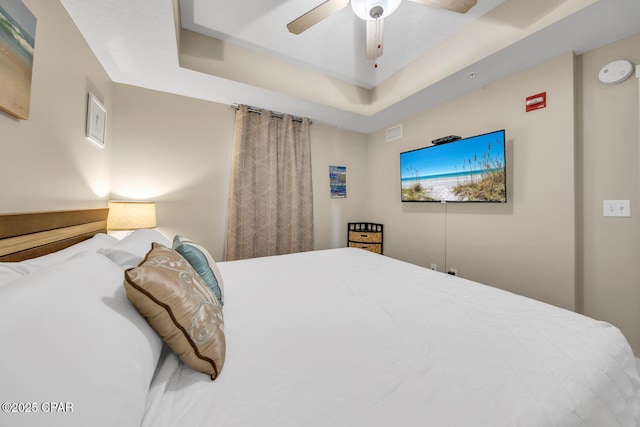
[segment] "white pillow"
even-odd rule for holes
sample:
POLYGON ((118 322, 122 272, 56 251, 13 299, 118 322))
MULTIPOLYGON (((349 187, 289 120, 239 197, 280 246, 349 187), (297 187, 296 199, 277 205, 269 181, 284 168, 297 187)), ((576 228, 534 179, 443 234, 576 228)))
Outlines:
POLYGON ((143 259, 143 257, 124 250, 117 249, 111 248, 104 248, 99 250, 98 249, 98 253, 107 257, 117 265, 123 269, 127 269, 137 267, 143 259))
POLYGON ((171 242, 163 234, 156 230, 148 229, 140 229, 129 234, 112 247, 102 248, 98 252, 108 258, 121 268, 126 269, 136 267, 144 258, 151 249, 152 243, 156 242, 169 247, 171 246, 171 242))
POLYGON ((3 425, 24 425, 33 426, 50 425, 108 427, 139 426, 144 414, 148 390, 161 350, 161 339, 127 299, 123 288, 123 270, 103 256, 95 253, 77 255, 65 262, 41 269, 0 288, 0 340, 2 347, 0 402, 34 402, 38 407, 38 413, 1 413, 3 425), (42 411, 48 409, 42 405, 54 401, 72 405, 73 412, 51 414, 42 411))
POLYGON ((94 252, 100 249, 115 245, 118 241, 115 237, 99 233, 91 238, 56 252, 20 262, 14 262, 0 263, 0 287, 21 277, 26 276, 42 268, 62 262, 66 261, 78 253, 89 252, 94 252))
POLYGON ((23 261, 20 264, 29 268, 30 272, 36 269, 52 265, 66 260, 70 258, 74 255, 81 252, 96 252, 99 248, 112 246, 119 242, 118 240, 112 236, 104 234, 97 234, 91 238, 56 252, 35 258, 23 261))
POLYGON ((7 263, 0 263, 0 287, 17 279, 26 275, 26 274, 19 266, 20 263, 9 262, 7 263))
POLYGON ((144 257, 151 249, 152 242, 160 243, 164 246, 171 247, 171 241, 161 233, 159 231, 152 229, 141 229, 133 232, 112 246, 112 248, 132 253, 141 257, 144 257))

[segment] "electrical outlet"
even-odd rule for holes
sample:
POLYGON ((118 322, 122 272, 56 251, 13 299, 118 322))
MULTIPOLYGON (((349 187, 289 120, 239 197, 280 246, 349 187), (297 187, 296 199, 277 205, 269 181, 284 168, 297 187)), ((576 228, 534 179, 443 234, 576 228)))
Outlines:
POLYGON ((603 215, 607 217, 631 217, 630 204, 630 200, 603 200, 603 215))
POLYGON ((435 263, 431 263, 430 268, 432 270, 437 271, 437 264, 435 263))
POLYGON ((457 276, 458 270, 453 268, 449 268, 448 270, 448 274, 455 276, 457 276))

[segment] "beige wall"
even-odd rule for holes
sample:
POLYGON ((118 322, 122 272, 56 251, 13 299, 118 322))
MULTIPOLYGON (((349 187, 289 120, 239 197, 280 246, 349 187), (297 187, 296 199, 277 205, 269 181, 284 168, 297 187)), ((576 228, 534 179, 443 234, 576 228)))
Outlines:
MULTIPOLYGON (((118 84, 115 87, 115 101, 118 107, 114 117, 114 137, 117 141, 113 148, 112 186, 112 198, 135 199, 150 199, 156 201, 159 228, 169 236, 183 234, 201 242, 217 260, 224 258, 230 167, 234 122, 234 111, 230 106, 118 84)), ((366 200, 366 136, 317 124, 311 125, 316 249, 346 246, 346 221, 360 219, 358 214, 366 200), (338 200, 329 198, 328 165, 348 166, 348 198, 338 200)))
POLYGON ((578 224, 581 242, 578 266, 581 280, 580 302, 586 315, 608 321, 621 328, 634 348, 636 356, 640 356, 640 156, 638 80, 633 77, 618 85, 607 86, 598 82, 597 76, 600 69, 612 60, 624 59, 640 65, 640 34, 585 54, 580 58, 581 82, 579 89, 582 99, 579 120, 583 123, 582 140, 578 154, 582 164, 579 173, 581 184, 577 189, 578 207, 581 214, 578 224), (631 201, 631 218, 612 218, 603 216, 602 201, 608 199, 626 199, 631 201))
POLYGON ((436 263, 440 271, 450 268, 458 269, 458 275, 570 309, 574 307, 574 178, 573 78, 574 57, 568 54, 412 117, 403 123, 404 135, 402 139, 384 142, 384 130, 370 135, 369 172, 370 197, 368 203, 371 219, 385 224, 385 251, 387 255, 425 266, 436 263), (435 138, 451 134, 470 136, 505 128, 507 138, 508 204, 456 204, 400 203, 399 152, 427 146, 435 138), (548 108, 525 113, 525 97, 544 91, 548 94, 548 108))
POLYGON ((58 0, 24 0, 25 4, 37 18, 36 43, 33 71, 30 116, 29 120, 19 120, 0 112, 0 212, 7 212, 96 207, 107 206, 105 201, 109 192, 110 166, 110 153, 112 144, 111 121, 109 116, 106 149, 100 148, 85 138, 85 128, 87 97, 88 92, 93 92, 105 105, 109 113, 113 113, 112 83, 58 0))
POLYGON ((347 222, 363 221, 364 209, 368 196, 367 173, 368 168, 367 161, 368 148, 366 135, 317 124, 313 124, 311 128, 312 160, 313 173, 314 203, 315 249, 322 249, 342 247, 347 246, 347 222), (329 166, 347 166, 347 198, 330 198, 329 166))
POLYGON ((111 199, 135 199, 154 200, 156 204, 158 228, 168 236, 181 234, 198 241, 210 250, 216 259, 223 259, 224 239, 226 231, 226 211, 228 200, 228 183, 234 113, 228 106, 126 85, 115 84, 115 101, 118 107, 114 116, 114 137, 117 141, 113 150, 111 199))

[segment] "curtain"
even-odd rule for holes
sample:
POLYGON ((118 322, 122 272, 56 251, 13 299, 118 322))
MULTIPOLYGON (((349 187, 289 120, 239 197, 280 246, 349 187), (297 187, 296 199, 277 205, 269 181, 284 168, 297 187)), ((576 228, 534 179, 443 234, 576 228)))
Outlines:
POLYGON ((313 204, 310 141, 310 121, 306 118, 295 120, 291 115, 276 115, 268 111, 255 111, 246 106, 239 106, 236 115, 231 175, 226 254, 226 260, 233 260, 299 252, 313 249, 313 204))

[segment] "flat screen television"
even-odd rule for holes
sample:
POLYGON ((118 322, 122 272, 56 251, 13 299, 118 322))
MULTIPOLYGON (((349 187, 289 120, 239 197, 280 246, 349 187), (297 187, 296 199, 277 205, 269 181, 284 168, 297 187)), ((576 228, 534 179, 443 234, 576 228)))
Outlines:
POLYGON ((402 202, 475 202, 506 203, 506 173, 505 150, 505 133, 503 129, 493 132, 438 145, 434 145, 406 152, 400 153, 401 197, 402 202))

